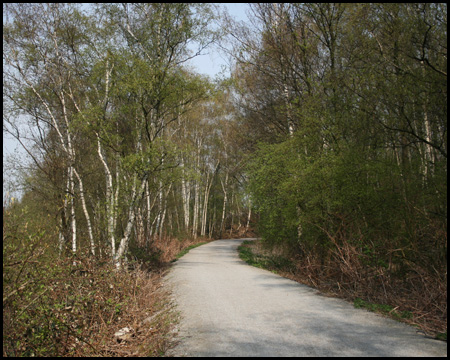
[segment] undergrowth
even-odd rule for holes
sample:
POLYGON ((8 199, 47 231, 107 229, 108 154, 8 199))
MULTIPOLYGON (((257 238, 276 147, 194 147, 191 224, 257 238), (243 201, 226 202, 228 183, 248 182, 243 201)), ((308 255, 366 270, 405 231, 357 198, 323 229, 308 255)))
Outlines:
POLYGON ((163 356, 171 343, 172 332, 176 318, 169 295, 163 286, 162 278, 168 269, 171 260, 186 247, 191 246, 202 239, 191 239, 181 240, 169 238, 155 239, 152 249, 146 258, 128 262, 127 268, 118 271, 107 258, 100 258, 79 252, 76 256, 61 256, 55 246, 57 234, 30 223, 30 217, 24 212, 17 214, 3 208, 3 356, 163 356), (125 338, 114 336, 118 331, 126 327, 131 330, 125 338))
POLYGON ((249 264, 256 267, 266 269, 276 273, 279 271, 285 271, 293 268, 294 265, 291 260, 279 255, 270 255, 259 253, 254 253, 248 245, 253 241, 244 241, 238 248, 240 258, 249 264))

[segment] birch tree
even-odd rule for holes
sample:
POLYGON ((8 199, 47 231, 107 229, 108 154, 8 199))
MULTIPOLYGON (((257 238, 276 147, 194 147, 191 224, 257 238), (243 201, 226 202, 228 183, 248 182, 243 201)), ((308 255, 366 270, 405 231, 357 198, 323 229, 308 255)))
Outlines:
MULTIPOLYGON (((18 112, 29 113, 37 126, 36 142, 42 143, 44 156, 54 150, 49 141, 52 136, 66 167, 61 169, 63 181, 59 184, 60 198, 60 246, 66 242, 66 227, 70 228, 72 250, 77 251, 78 212, 84 213, 91 253, 95 254, 94 231, 103 240, 105 233, 109 248, 109 254, 117 264, 125 256, 132 233, 137 208, 143 202, 145 192, 147 237, 151 234, 152 210, 155 204, 150 182, 162 183, 162 172, 175 167, 171 138, 180 115, 189 108, 188 104, 203 96, 202 80, 181 68, 188 59, 199 54, 216 36, 209 28, 212 13, 208 4, 149 4, 97 5, 83 14, 75 5, 40 5, 8 4, 6 8, 11 21, 4 26, 4 89, 18 112), (98 184, 86 184, 84 177, 88 169, 83 163, 102 168, 103 178, 98 184), (193 52, 186 47, 193 42, 197 47, 193 52), (90 220, 94 212, 95 225, 90 220), (75 208, 81 202, 80 212, 75 208)), ((161 194, 159 206, 159 235, 163 233, 169 191, 161 194)), ((17 133, 18 127, 12 122, 11 133, 17 133)), ((91 172, 98 179, 101 173, 91 172)))
MULTIPOLYGON (((179 115, 179 107, 192 100, 192 94, 187 93, 185 97, 176 98, 177 89, 189 87, 188 82, 190 78, 182 79, 183 73, 179 71, 179 66, 191 56, 188 52, 186 46, 188 42, 197 41, 201 50, 210 40, 207 29, 208 11, 205 7, 194 5, 191 13, 190 5, 184 4, 144 4, 140 5, 112 5, 105 8, 120 28, 134 63, 130 69, 133 78, 127 77, 124 84, 127 92, 131 92, 134 103, 133 107, 136 126, 136 138, 140 139, 140 144, 134 148, 141 150, 129 155, 131 162, 138 162, 143 168, 142 176, 136 180, 142 184, 136 194, 132 198, 129 214, 125 229, 131 229, 134 221, 134 212, 131 207, 137 205, 146 186, 143 182, 147 181, 150 174, 156 175, 155 171, 158 167, 163 168, 173 164, 167 164, 164 156, 158 159, 152 158, 153 145, 158 138, 164 139, 165 129, 176 123, 179 115), (159 165, 155 168, 149 165, 155 162, 159 165)), ((160 185, 159 202, 159 209, 156 226, 160 236, 165 217, 165 196, 160 185)), ((123 256, 130 238, 130 232, 126 230, 119 245, 119 249, 115 257, 119 259, 123 256)))
MULTIPOLYGON (((21 113, 34 117, 41 139, 45 137, 51 129, 55 133, 59 141, 59 145, 67 161, 67 183, 64 198, 64 210, 68 205, 69 211, 63 211, 69 214, 72 251, 77 252, 77 228, 76 223, 75 200, 77 196, 75 189, 75 177, 78 181, 83 211, 88 225, 91 248, 91 252, 95 254, 95 249, 90 220, 90 216, 87 210, 84 194, 83 181, 76 169, 77 156, 75 150, 76 134, 72 127, 74 111, 70 106, 68 91, 77 65, 77 60, 74 49, 79 45, 81 34, 76 30, 82 26, 84 20, 74 5, 51 4, 47 6, 42 4, 8 4, 5 8, 8 14, 13 20, 11 24, 4 27, 4 61, 7 67, 4 71, 4 82, 9 98, 21 113)), ((63 231, 60 238, 64 238, 63 231)))

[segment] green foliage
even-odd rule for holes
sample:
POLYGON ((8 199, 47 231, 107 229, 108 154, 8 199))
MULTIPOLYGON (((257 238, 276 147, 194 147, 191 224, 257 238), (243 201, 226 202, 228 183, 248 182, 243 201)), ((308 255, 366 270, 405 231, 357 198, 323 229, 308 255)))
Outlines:
POLYGON ((253 155, 253 161, 249 163, 249 175, 250 179, 249 188, 253 196, 253 203, 261 217, 258 225, 264 237, 270 238, 274 241, 289 240, 296 240, 296 234, 297 217, 295 209, 297 202, 297 192, 288 190, 288 183, 293 170, 291 166, 292 161, 289 147, 285 143, 273 145, 260 145, 259 150, 253 155))
POLYGON ((260 146, 248 168, 250 179, 250 188, 255 206, 260 215, 260 230, 263 237, 272 242, 288 242, 298 249, 296 243, 300 242, 302 248, 311 250, 317 246, 322 247, 324 256, 332 244, 331 240, 341 239, 361 249, 365 256, 364 261, 367 266, 402 260, 396 257, 386 257, 392 248, 403 248, 403 256, 417 256, 407 250, 413 240, 415 245, 423 244, 410 236, 415 236, 418 227, 426 225, 418 216, 418 212, 409 210, 404 207, 405 191, 410 194, 411 201, 415 197, 418 204, 425 200, 426 193, 420 192, 421 178, 411 176, 406 189, 402 190, 404 185, 401 170, 394 160, 373 157, 373 153, 352 147, 338 152, 323 151, 313 156, 304 156, 296 149, 303 149, 303 144, 299 136, 279 144, 260 146), (303 233, 298 237, 299 225, 303 233))
POLYGON ((293 5, 285 11, 286 26, 271 26, 269 14, 276 15, 278 10, 272 5, 254 7, 264 28, 261 44, 247 54, 251 61, 243 63, 236 73, 242 93, 243 120, 253 141, 263 139, 264 143, 258 145, 247 167, 250 193, 260 219, 260 234, 268 244, 283 244, 302 261, 303 275, 315 277, 314 284, 336 284, 339 292, 395 303, 421 303, 439 331, 446 327, 446 290, 447 246, 447 177, 447 124, 446 59, 441 50, 447 40, 446 19, 439 15, 447 6, 439 4, 315 4, 293 5), (316 25, 317 31, 310 31, 303 25, 311 20, 316 25))

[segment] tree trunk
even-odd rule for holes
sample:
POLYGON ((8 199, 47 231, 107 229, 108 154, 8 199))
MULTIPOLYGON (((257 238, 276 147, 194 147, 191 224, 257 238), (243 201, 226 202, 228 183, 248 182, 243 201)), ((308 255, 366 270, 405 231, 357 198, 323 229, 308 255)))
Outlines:
POLYGON ((192 234, 196 239, 197 235, 198 222, 199 206, 199 192, 200 190, 199 185, 199 181, 195 179, 194 192, 194 202, 193 217, 192 234))
POLYGON ((69 172, 68 170, 69 175, 68 179, 69 183, 69 189, 70 217, 72 241, 72 249, 73 253, 76 253, 77 249, 77 243, 76 234, 77 236, 76 227, 76 219, 74 201, 74 186, 73 171, 73 167, 69 165, 69 172))
POLYGON ((115 240, 114 221, 115 223, 114 214, 114 197, 113 188, 112 175, 103 153, 99 135, 100 134, 96 133, 97 139, 97 151, 104 168, 106 179, 106 205, 107 227, 107 235, 109 239, 111 248, 111 257, 114 257, 116 252, 115 245, 115 240))
POLYGON ((248 216, 246 226, 246 232, 248 231, 251 217, 251 201, 249 198, 248 205, 248 216))
POLYGON ((222 211, 222 215, 220 228, 220 232, 221 234, 224 230, 224 224, 226 209, 228 199, 227 194, 228 175, 229 177, 228 170, 226 171, 225 182, 222 181, 222 179, 220 179, 222 187, 224 194, 223 207, 222 211))
POLYGON ((167 209, 167 198, 170 191, 172 187, 172 183, 171 183, 168 188, 165 194, 163 201, 163 208, 161 220, 160 227, 160 238, 162 238, 163 232, 163 227, 166 215, 167 209))
MULTIPOLYGON (((192 235, 193 235, 195 239, 197 237, 198 227, 199 206, 200 206, 199 198, 200 194, 199 195, 200 189, 199 180, 195 179, 194 191, 195 191, 194 197, 194 201, 193 222, 192 235)), ((202 140, 199 138, 197 138, 197 152, 196 167, 196 171, 200 172, 200 148, 202 144, 202 140)))
POLYGON ((219 165, 219 161, 215 167, 214 171, 211 176, 211 178, 209 173, 208 171, 207 176, 205 188, 204 199, 202 215, 201 232, 201 236, 205 236, 206 235, 206 231, 207 215, 208 205, 209 195, 213 180, 215 172, 216 172, 219 165))
POLYGON ((151 214, 151 208, 152 210, 154 204, 152 205, 151 205, 149 189, 149 185, 148 180, 146 180, 145 191, 147 209, 146 228, 146 247, 148 247, 150 243, 152 233, 151 214))
POLYGON ((184 160, 185 159, 181 158, 181 165, 182 175, 181 182, 182 198, 184 221, 185 230, 187 231, 189 229, 190 215, 190 208, 189 204, 190 196, 190 189, 189 184, 186 180, 185 167, 184 160))
POLYGON ((163 191, 162 189, 163 185, 161 180, 159 183, 159 193, 158 197, 159 201, 159 206, 157 218, 155 233, 155 237, 156 235, 157 237, 160 232, 160 228, 162 215, 163 209, 163 191))
POLYGON ((133 181, 132 196, 129 207, 128 212, 128 218, 127 223, 124 234, 121 240, 117 251, 114 257, 114 262, 117 269, 121 269, 121 261, 126 253, 129 243, 130 237, 132 230, 135 218, 135 206, 139 201, 143 194, 145 189, 146 179, 147 181, 148 174, 146 174, 142 180, 141 185, 138 191, 136 191, 137 183, 137 177, 135 174, 133 181))
POLYGON ((86 219, 88 229, 88 233, 90 242, 91 253, 95 256, 95 244, 93 236, 91 223, 89 214, 86 205, 84 194, 83 184, 81 178, 76 170, 74 168, 74 172, 78 180, 79 184, 80 193, 80 197, 84 214, 86 219))

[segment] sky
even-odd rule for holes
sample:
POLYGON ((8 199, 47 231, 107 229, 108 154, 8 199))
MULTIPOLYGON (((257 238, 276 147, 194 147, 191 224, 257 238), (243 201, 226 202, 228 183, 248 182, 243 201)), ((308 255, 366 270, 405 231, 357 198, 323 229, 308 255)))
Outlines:
MULTIPOLYGON (((230 71, 226 69, 227 62, 217 49, 211 49, 204 55, 197 56, 190 61, 189 65, 193 67, 196 72, 210 76, 213 80, 223 69, 228 76, 230 71)), ((17 141, 3 132, 3 179, 8 178, 12 174, 5 172, 5 164, 6 158, 12 155, 26 156, 25 152, 17 141)), ((226 7, 230 16, 236 20, 240 21, 249 22, 245 11, 249 8, 248 4, 242 3, 223 3, 219 5, 226 7)), ((7 189, 3 183, 3 201, 5 201, 5 193, 7 189)), ((15 194, 16 197, 20 195, 15 194)))
MULTIPOLYGON (((211 77, 212 79, 222 71, 222 67, 227 65, 227 63, 223 56, 217 50, 213 49, 209 51, 209 54, 197 56, 190 61, 190 65, 194 66, 196 71, 202 74, 205 74, 211 77)), ((240 21, 249 22, 245 11, 250 7, 245 3, 223 3, 219 5, 226 7, 230 15, 236 20, 240 21)), ((229 75, 229 71, 224 72, 229 75)))

